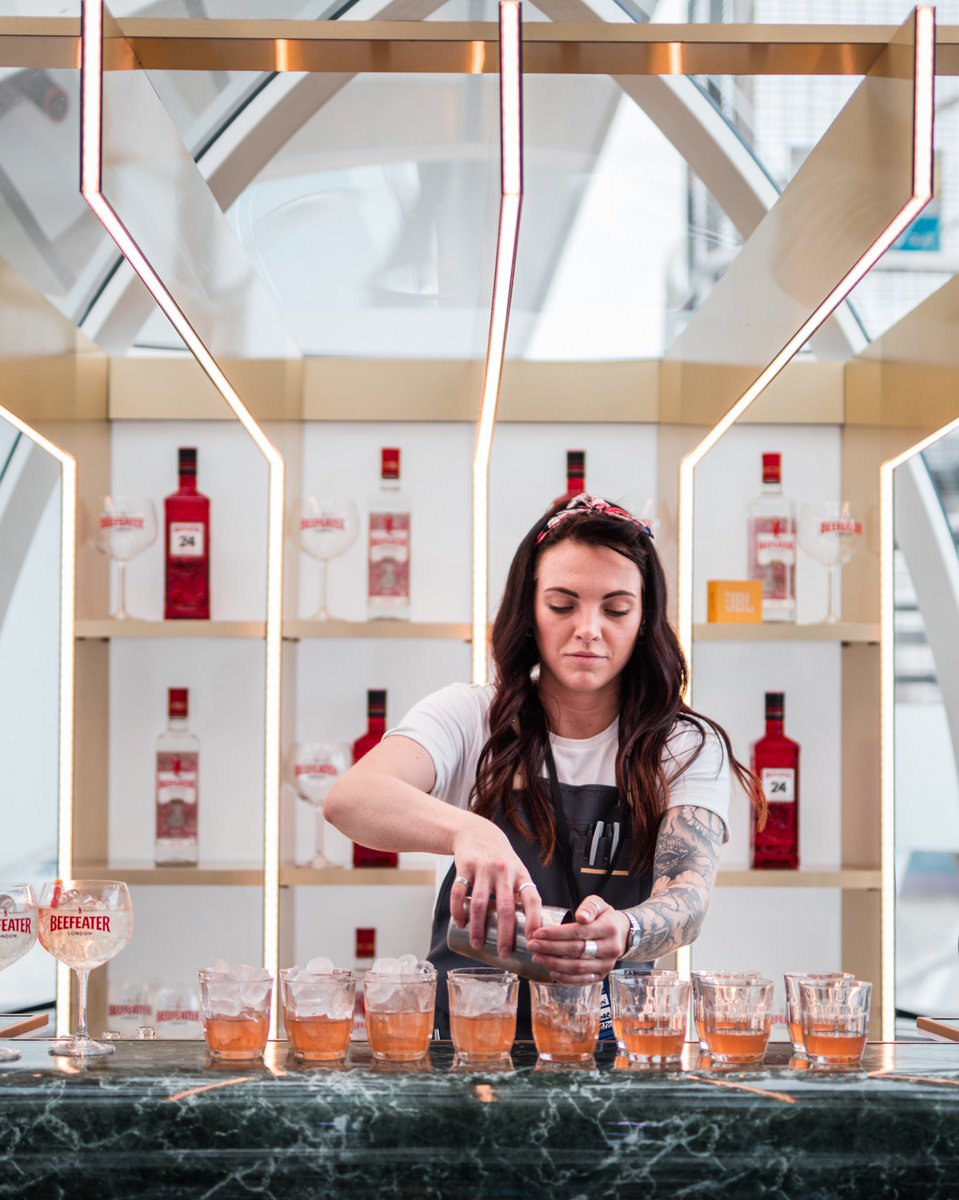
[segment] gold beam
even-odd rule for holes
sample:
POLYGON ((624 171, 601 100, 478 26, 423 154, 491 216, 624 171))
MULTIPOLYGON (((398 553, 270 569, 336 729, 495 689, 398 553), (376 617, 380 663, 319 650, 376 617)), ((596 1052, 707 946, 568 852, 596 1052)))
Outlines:
MULTIPOLYGON (((469 74, 498 72, 498 30, 494 22, 206 20, 130 18, 120 23, 125 38, 107 41, 105 66, 110 70, 151 69, 155 70, 434 73, 469 74)), ((864 75, 874 66, 895 33, 895 27, 870 25, 680 24, 629 25, 594 22, 535 22, 524 31, 524 74, 864 75)), ((0 19, 0 67, 78 68, 80 60, 79 23, 76 19, 11 17, 0 19)), ((937 74, 959 75, 959 25, 939 29, 937 74)))

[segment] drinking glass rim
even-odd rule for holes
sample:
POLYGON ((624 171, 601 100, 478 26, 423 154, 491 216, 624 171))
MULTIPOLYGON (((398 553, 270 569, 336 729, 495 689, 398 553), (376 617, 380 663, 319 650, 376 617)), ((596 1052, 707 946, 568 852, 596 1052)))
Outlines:
POLYGON ((220 972, 209 969, 198 969, 198 978, 203 979, 230 980, 239 984, 250 983, 257 983, 274 982, 274 977, 266 968, 262 968, 264 975, 260 976, 242 978, 227 972, 220 972))
POLYGON ((346 978, 354 978, 352 969, 346 968, 335 968, 327 972, 308 972, 302 975, 298 974, 296 978, 290 978, 290 973, 294 971, 300 972, 305 969, 295 967, 281 968, 278 973, 280 978, 285 982, 315 981, 325 979, 333 979, 342 981, 346 978))
POLYGON ((854 988, 872 988, 873 981, 855 979, 850 977, 839 979, 832 983, 813 983, 804 981, 800 981, 800 988, 804 987, 812 989, 824 989, 828 988, 831 992, 847 990, 854 988))
POLYGON ((437 980, 437 973, 414 975, 410 973, 404 974, 395 972, 381 973, 368 970, 364 978, 364 983, 371 980, 377 982, 390 982, 417 985, 427 983, 435 984, 437 980))
POLYGON ((519 979, 518 975, 503 968, 486 966, 482 967, 466 967, 450 969, 447 973, 447 978, 454 977, 458 978, 499 979, 510 983, 519 979))
POLYGON ((742 980, 722 981, 700 980, 700 987, 717 988, 758 988, 765 989, 774 987, 773 981, 763 978, 755 980, 742 980))

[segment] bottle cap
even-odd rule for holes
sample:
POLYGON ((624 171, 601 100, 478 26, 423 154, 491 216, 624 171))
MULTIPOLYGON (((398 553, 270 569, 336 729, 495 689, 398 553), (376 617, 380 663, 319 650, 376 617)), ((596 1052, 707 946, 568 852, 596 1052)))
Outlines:
POLYGON ((367 694, 368 696, 368 717, 371 719, 377 718, 385 720, 386 716, 386 689, 370 689, 367 694))
POLYGON ((577 494, 585 490, 585 450, 568 450, 566 454, 567 462, 567 489, 569 493, 577 494))
POLYGON ((197 471, 197 449, 194 447, 180 447, 178 451, 178 459, 179 473, 182 475, 196 475, 197 471))
POLYGON ((782 719, 784 714, 784 692, 767 692, 765 695, 765 709, 766 719, 782 719))
POLYGON ((400 458, 401 452, 399 448, 383 448, 381 452, 381 475, 384 480, 389 479, 399 480, 400 476, 400 458))
POLYGON ((762 475, 763 483, 781 483, 781 453, 776 452, 774 453, 763 453, 762 458, 762 475))
POLYGON ((376 958, 376 928, 357 928, 355 932, 355 958, 376 958))
POLYGON ((181 719, 186 719, 188 716, 188 689, 184 688, 170 688, 168 691, 168 713, 170 718, 181 719))

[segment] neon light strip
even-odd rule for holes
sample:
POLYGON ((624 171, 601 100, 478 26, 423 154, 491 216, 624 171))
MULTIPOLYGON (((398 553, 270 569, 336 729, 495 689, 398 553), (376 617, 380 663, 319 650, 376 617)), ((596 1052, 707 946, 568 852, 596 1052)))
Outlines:
MULTIPOLYGON (((678 537, 678 636, 691 671, 688 698, 692 703, 693 552, 694 472, 700 461, 785 366, 827 316, 845 298, 932 198, 935 32, 934 11, 926 6, 915 9, 914 117, 912 198, 735 404, 680 464, 678 537)), ((895 1026, 894 737, 892 587, 892 503, 891 472, 902 456, 880 467, 881 551, 881 717, 880 721, 881 789, 881 1028, 883 1040, 894 1040, 895 1026)), ((676 956, 684 976, 690 960, 676 956)), ((911 449, 906 456, 925 446, 928 440, 911 449)))
POLYGON ((486 683, 488 675, 488 556, 489 534, 489 465, 504 363, 517 250, 523 186, 522 139, 522 45, 521 3, 517 0, 500 0, 501 184, 501 199, 488 345, 473 465, 472 682, 486 683))
MULTIPOLYGON (((894 654, 894 472, 896 467, 959 425, 956 421, 881 464, 879 473, 880 541, 880 798, 881 932, 881 1038, 888 1043, 895 1040, 895 681, 894 654)), ((924 7, 916 9, 916 49, 914 105, 914 193, 933 195, 933 141, 935 22, 934 9, 924 7)))
MULTIPOLYGON (((82 50, 81 192, 92 209, 267 461, 269 470, 265 710, 263 964, 276 974, 279 957, 279 848, 280 738, 284 463, 281 455, 264 434, 173 297, 102 193, 103 54, 102 50, 103 0, 85 0, 83 7, 82 50)), ((274 987, 271 1029, 274 1036, 277 1028, 277 991, 274 987)))
MULTIPOLYGON (((57 838, 58 878, 73 878, 73 795, 74 749, 75 647, 77 466, 75 458, 25 423, 10 410, 0 405, 0 416, 60 464, 61 482, 59 685, 58 831, 57 838)), ((57 963, 57 1036, 69 1035, 69 991, 71 984, 71 969, 63 963, 57 963)))

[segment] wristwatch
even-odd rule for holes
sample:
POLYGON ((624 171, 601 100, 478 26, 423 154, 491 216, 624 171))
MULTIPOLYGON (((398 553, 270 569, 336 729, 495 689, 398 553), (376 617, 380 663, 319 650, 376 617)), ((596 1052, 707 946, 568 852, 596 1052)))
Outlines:
POLYGON ((630 928, 627 936, 625 953, 628 954, 635 948, 640 939, 642 931, 640 922, 638 918, 632 910, 622 910, 627 917, 630 928))

